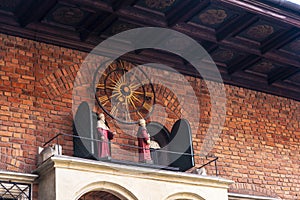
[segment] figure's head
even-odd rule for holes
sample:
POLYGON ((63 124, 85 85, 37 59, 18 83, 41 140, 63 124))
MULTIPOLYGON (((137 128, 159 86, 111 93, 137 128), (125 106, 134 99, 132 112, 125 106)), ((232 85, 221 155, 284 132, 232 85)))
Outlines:
POLYGON ((146 125, 146 121, 144 119, 140 119, 139 121, 139 125, 145 127, 146 125))
POLYGON ((105 115, 102 113, 99 114, 99 119, 105 121, 105 115))

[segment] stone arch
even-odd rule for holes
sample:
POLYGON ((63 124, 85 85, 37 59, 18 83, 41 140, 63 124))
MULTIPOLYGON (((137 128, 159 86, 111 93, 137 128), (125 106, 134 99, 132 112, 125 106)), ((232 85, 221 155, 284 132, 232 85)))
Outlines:
POLYGON ((167 197, 166 200, 206 200, 197 194, 188 192, 181 192, 179 193, 173 194, 167 197))
POLYGON ((104 181, 100 181, 102 182, 95 182, 82 187, 75 195, 73 199, 79 200, 78 199, 89 192, 98 191, 104 191, 112 194, 122 200, 138 200, 133 193, 128 190, 122 186, 115 183, 104 181))

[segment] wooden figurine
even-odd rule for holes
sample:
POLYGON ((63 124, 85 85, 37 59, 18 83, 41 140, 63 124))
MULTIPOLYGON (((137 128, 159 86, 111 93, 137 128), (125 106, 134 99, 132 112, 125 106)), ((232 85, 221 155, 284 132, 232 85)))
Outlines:
POLYGON ((147 131, 146 126, 146 122, 144 119, 140 119, 139 122, 139 128, 137 134, 138 144, 139 150, 138 148, 139 154, 139 162, 147 163, 152 164, 153 162, 151 158, 150 149, 150 136, 147 131))
POLYGON ((99 119, 97 122, 97 129, 100 140, 98 143, 98 154, 99 158, 105 158, 103 157, 110 158, 111 156, 110 145, 109 143, 113 138, 116 133, 111 131, 110 130, 105 120, 105 117, 103 113, 100 113, 99 115, 99 119))

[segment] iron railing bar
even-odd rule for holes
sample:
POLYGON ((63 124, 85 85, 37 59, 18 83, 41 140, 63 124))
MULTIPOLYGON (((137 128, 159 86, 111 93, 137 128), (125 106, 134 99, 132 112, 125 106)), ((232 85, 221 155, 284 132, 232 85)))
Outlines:
POLYGON ((207 163, 202 165, 202 166, 199 167, 199 169, 206 166, 215 161, 219 159, 217 158, 219 157, 215 158, 207 163))
POLYGON ((12 182, 2 181, 1 180, 0 185, 6 192, 2 194, 1 195, 0 197, 4 197, 6 195, 10 195, 10 199, 11 198, 17 199, 20 195, 25 194, 27 199, 30 200, 31 198, 31 185, 29 184, 20 183, 12 182), (9 191, 11 190, 15 187, 16 186, 18 190, 17 192, 19 193, 18 196, 16 196, 11 192, 9 191), (29 195, 26 194, 26 192, 23 192, 27 189, 29 189, 29 195), (21 185, 25 186, 25 188, 23 189, 18 186, 21 185), (10 187, 9 188, 3 184, 9 184, 10 187))
POLYGON ((30 197, 25 193, 27 192, 23 192, 29 188, 29 186, 27 185, 23 185, 26 186, 24 189, 20 188, 16 183, 16 187, 18 187, 18 189, 22 192, 16 197, 18 197, 22 194, 26 195, 27 199, 28 198, 30 197))
POLYGON ((217 163, 217 159, 215 162, 215 166, 216 176, 218 176, 218 172, 217 163))
MULTIPOLYGON (((98 142, 104 142, 101 140, 97 139, 93 139, 80 136, 72 135, 67 134, 59 133, 43 145, 44 147, 56 138, 60 136, 60 135, 70 137, 74 137, 76 138, 88 140, 98 142)), ((171 153, 183 155, 195 156, 204 157, 200 155, 202 154, 193 154, 178 152, 165 150, 161 149, 157 149, 156 151, 164 152, 167 153, 171 153)), ((133 145, 123 144, 118 143, 109 141, 109 142, 106 143, 115 144, 121 146, 130 147, 136 149, 143 149, 152 150, 151 148, 147 149, 149 148, 138 147, 133 145)), ((216 158, 218 157, 216 157, 211 155, 207 157, 216 158)))
POLYGON ((32 193, 31 195, 32 191, 32 185, 30 183, 29 188, 29 200, 31 200, 31 197, 32 193))
POLYGON ((12 183, 13 184, 9 189, 5 187, 7 186, 4 186, 1 182, 1 186, 5 188, 4 189, 7 191, 3 193, 2 196, 2 197, 8 193, 12 198, 16 198, 15 197, 9 190, 11 190, 14 186, 16 184, 12 183))
POLYGON ((58 133, 58 134, 45 143, 43 146, 46 146, 48 144, 61 135, 64 135, 62 133, 58 133))
MULTIPOLYGON (((213 158, 213 160, 211 160, 207 163, 199 167, 199 169, 208 165, 212 163, 213 162, 215 162, 215 168, 216 176, 218 176, 217 162, 218 158, 218 157, 214 155, 197 154, 191 153, 193 154, 188 153, 178 152, 165 150, 163 149, 153 149, 158 152, 162 152, 172 154, 177 154, 189 156, 205 157, 206 159, 211 158, 213 158)), ((98 139, 94 139, 80 136, 67 134, 61 133, 59 133, 56 135, 44 144, 43 146, 45 146, 50 143, 55 139, 57 139, 57 142, 59 142, 59 136, 63 136, 75 138, 97 142, 103 142, 102 140, 98 139)), ((135 149, 145 149, 145 148, 134 146, 135 145, 122 144, 114 142, 109 141, 106 143, 110 144, 114 144, 120 146, 127 147, 135 149)), ((149 149, 152 150, 152 148, 149 149)))

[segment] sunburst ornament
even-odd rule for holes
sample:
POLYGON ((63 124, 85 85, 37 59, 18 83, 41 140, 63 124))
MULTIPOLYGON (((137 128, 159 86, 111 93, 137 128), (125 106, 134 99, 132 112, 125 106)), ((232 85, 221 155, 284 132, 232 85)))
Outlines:
POLYGON ((248 30, 246 34, 247 34, 249 38, 250 37, 257 39, 263 39, 269 36, 274 33, 274 28, 272 26, 263 24, 259 24, 261 25, 257 25, 252 27, 248 30))
POLYGON ((155 95, 153 86, 150 80, 142 69, 142 67, 122 60, 117 60, 109 65, 102 74, 99 74, 100 65, 97 72, 94 77, 96 99, 99 106, 111 117, 122 123, 132 124, 134 123, 138 123, 138 120, 142 118, 146 119, 150 116, 154 108, 155 100, 155 95), (95 77, 100 77, 97 81, 95 77))
POLYGON ((210 9, 208 10, 207 10, 203 13, 199 15, 199 19, 200 19, 202 23, 210 25, 219 24, 224 22, 224 21, 227 17, 228 16, 225 10, 217 9, 210 9))

